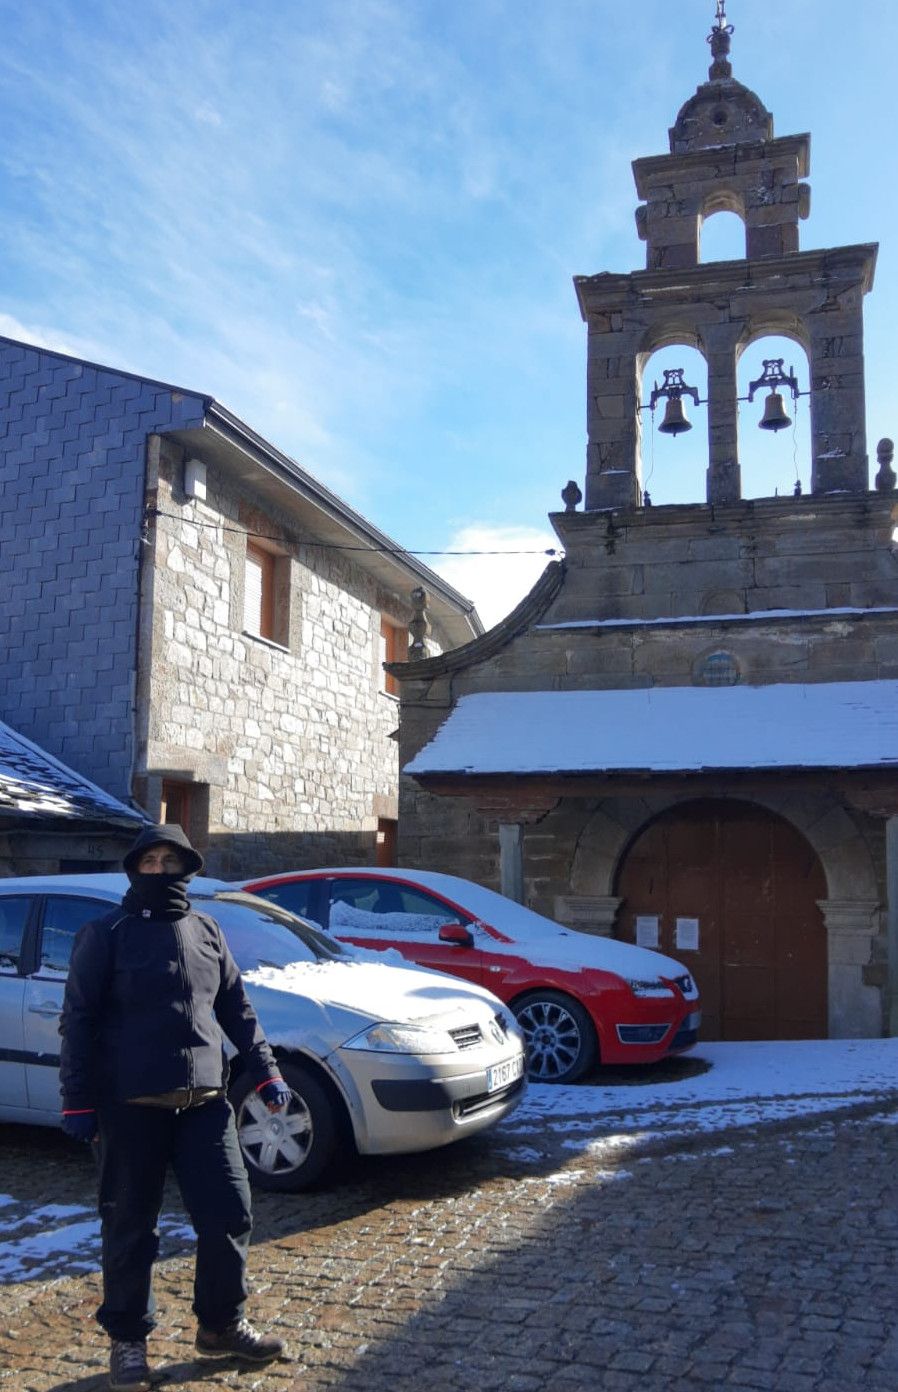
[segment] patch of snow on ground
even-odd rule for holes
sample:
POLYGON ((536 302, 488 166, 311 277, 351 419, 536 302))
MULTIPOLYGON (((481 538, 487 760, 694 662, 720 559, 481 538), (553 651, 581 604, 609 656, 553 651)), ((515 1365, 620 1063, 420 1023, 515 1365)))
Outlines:
POLYGON ((898 1039, 846 1041, 777 1041, 700 1044, 687 1058, 710 1064, 707 1072, 670 1082, 668 1064, 662 1081, 652 1081, 649 1070, 642 1070, 639 1082, 566 1086, 531 1084, 523 1103, 502 1125, 503 1134, 533 1141, 551 1127, 553 1137, 563 1130, 565 1147, 573 1151, 609 1152, 660 1139, 684 1138, 692 1135, 796 1119, 850 1107, 879 1096, 893 1095, 898 1102, 898 1039))
MULTIPOLYGON (((11 1284, 98 1271, 100 1263, 100 1223, 93 1210, 82 1206, 53 1204, 30 1208, 7 1195, 0 1195, 0 1208, 18 1207, 22 1210, 12 1219, 6 1217, 0 1228, 0 1281, 11 1284)), ((159 1224, 162 1243, 160 1255, 165 1258, 195 1241, 192 1227, 173 1215, 162 1215, 159 1224)))
MULTIPOLYGON (((883 1108, 869 1121, 898 1125, 898 1039, 853 1041, 802 1041, 700 1044, 688 1057, 711 1065, 705 1073, 670 1082, 670 1065, 656 1081, 643 1069, 637 1083, 591 1083, 575 1086, 531 1085, 520 1107, 486 1139, 500 1154, 522 1163, 539 1163, 544 1157, 539 1141, 562 1134, 566 1148, 615 1167, 595 1172, 598 1182, 627 1178, 630 1172, 617 1166, 627 1154, 651 1140, 679 1138, 823 1114, 882 1098, 883 1108)), ((0 1280, 13 1283, 92 1271, 99 1269, 99 1222, 91 1209, 76 1205, 49 1204, 32 1208, 8 1195, 1 1194, 0 1280)), ((160 1220, 163 1258, 193 1245, 193 1230, 180 1216, 165 1214, 160 1220)), ((547 1177, 560 1187, 574 1182, 583 1173, 564 1168, 547 1177)), ((720 1146, 710 1154, 726 1154, 729 1147, 720 1146)))

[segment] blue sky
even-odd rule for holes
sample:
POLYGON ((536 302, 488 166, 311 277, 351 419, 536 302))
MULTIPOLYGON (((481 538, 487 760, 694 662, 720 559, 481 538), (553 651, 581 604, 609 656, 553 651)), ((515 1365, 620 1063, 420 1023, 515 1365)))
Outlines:
MULTIPOLYGON (((676 110, 706 76, 714 0, 645 0, 638 6, 595 0, 152 0, 126 7, 117 0, 0 0, 0 189, 0 331, 213 394, 411 550, 536 548, 554 543, 546 521, 566 480, 585 472, 585 334, 571 284, 572 275, 641 268, 645 252, 635 233, 632 158, 664 152, 676 110)), ((801 226, 803 248, 881 240, 876 286, 867 301, 868 448, 898 428, 891 376, 898 302, 894 75, 898 11, 892 0, 866 0, 852 8, 833 0, 728 0, 735 73, 772 109, 777 135, 812 131, 812 217, 801 226)), ((796 429, 772 438, 743 425, 744 492, 757 497, 808 479, 806 407, 796 429)), ((545 558, 428 559, 495 619, 529 587, 545 558)), ((674 442, 657 439, 650 487, 655 501, 698 501, 703 495, 705 435, 696 411, 696 430, 674 442)), ((732 255, 724 217, 708 222, 720 255, 732 255)), ((787 346, 800 376, 805 361, 787 346)))

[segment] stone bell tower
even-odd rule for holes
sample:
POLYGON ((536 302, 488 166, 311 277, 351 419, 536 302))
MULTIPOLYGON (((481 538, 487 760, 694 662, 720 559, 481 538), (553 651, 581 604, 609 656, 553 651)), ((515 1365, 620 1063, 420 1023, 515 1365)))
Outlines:
POLYGON ((642 408, 647 402, 642 369, 653 351, 675 343, 697 348, 707 361, 709 441, 707 501, 714 504, 736 502, 742 497, 738 447, 737 362, 748 344, 769 334, 792 338, 806 350, 809 364, 813 494, 867 491, 862 299, 872 285, 878 246, 869 244, 814 251, 799 250, 799 222, 810 214, 809 134, 775 138, 772 117, 758 97, 733 77, 729 54, 733 27, 727 23, 724 0, 717 0, 717 17, 709 38, 712 54, 709 78, 683 106, 670 133, 670 153, 638 159, 632 164, 640 202, 635 219, 647 251, 645 271, 574 278, 581 311, 588 328, 588 443, 585 510, 626 509, 642 505, 641 462, 642 408), (736 212, 745 225, 746 259, 699 264, 702 220, 719 211, 736 212))

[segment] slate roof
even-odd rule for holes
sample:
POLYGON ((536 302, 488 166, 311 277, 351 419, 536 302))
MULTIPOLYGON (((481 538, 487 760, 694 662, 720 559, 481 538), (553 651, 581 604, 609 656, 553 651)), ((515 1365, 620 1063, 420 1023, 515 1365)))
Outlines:
POLYGON ((135 826, 146 820, 142 813, 117 800, 5 724, 0 721, 0 816, 12 814, 29 820, 40 817, 101 821, 118 825, 135 826))

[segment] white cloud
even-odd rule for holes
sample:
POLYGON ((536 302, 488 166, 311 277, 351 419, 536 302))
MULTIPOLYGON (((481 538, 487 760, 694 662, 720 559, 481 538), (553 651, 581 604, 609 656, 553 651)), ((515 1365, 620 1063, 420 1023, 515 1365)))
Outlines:
POLYGON ((558 538, 549 530, 529 527, 470 524, 454 532, 445 545, 447 550, 482 554, 448 555, 427 559, 433 569, 462 593, 473 600, 486 627, 492 627, 508 614, 529 592, 553 557, 545 553, 550 549, 560 553, 558 538))
MULTIPOLYGON (((0 312, 0 336, 28 343, 40 348, 74 357, 103 362, 102 355, 97 344, 91 340, 70 334, 60 328, 43 325, 27 324, 12 315, 0 312)), ((113 365, 124 366, 121 362, 113 365)))

